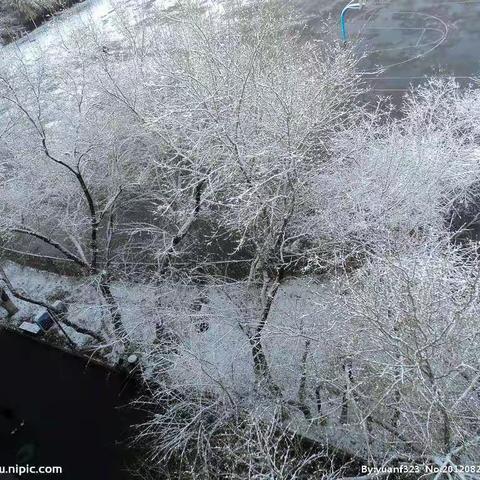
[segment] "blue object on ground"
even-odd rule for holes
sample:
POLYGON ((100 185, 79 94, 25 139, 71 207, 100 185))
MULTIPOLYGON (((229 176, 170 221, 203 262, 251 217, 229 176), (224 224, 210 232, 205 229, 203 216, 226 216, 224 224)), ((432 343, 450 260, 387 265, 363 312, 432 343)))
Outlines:
POLYGON ((54 325, 54 321, 48 311, 44 311, 44 312, 40 314, 35 318, 35 322, 43 331, 47 331, 54 325))

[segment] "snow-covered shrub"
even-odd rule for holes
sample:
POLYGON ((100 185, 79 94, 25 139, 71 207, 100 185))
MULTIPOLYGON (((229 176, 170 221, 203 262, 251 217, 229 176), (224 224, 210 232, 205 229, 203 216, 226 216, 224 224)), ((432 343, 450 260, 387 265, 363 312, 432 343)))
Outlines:
POLYGON ((7 6, 15 12, 19 12, 25 19, 29 20, 33 20, 45 13, 54 11, 62 6, 66 2, 63 0, 6 0, 7 6))
POLYGON ((254 480, 310 478, 323 478, 334 472, 333 457, 327 447, 315 448, 300 439, 282 418, 282 408, 276 408, 265 414, 225 404, 212 394, 190 390, 174 391, 163 385, 159 389, 159 397, 155 398, 154 413, 149 421, 138 429, 137 441, 148 446, 151 453, 148 462, 149 468, 162 478, 193 480, 205 479, 254 480))
POLYGON ((375 249, 378 244, 397 242, 398 249, 405 243, 420 241, 433 235, 444 235, 450 226, 452 211, 470 203, 476 196, 480 171, 480 156, 478 142, 478 129, 471 110, 480 107, 479 95, 475 91, 461 93, 454 82, 433 82, 418 91, 412 92, 405 100, 405 116, 399 120, 383 118, 362 122, 349 131, 338 135, 330 163, 315 177, 312 203, 317 203, 317 224, 319 237, 334 249, 341 247, 347 256, 366 249, 375 249))
MULTIPOLYGON (((480 449, 479 426, 480 393, 479 389, 480 367, 478 356, 480 345, 480 329, 477 321, 480 314, 479 259, 476 247, 467 251, 444 242, 424 245, 396 255, 388 251, 368 257, 361 268, 348 278, 342 286, 342 301, 352 326, 351 342, 344 351, 349 364, 344 386, 337 385, 338 393, 346 388, 348 408, 347 423, 369 432, 363 441, 369 442, 372 456, 385 454, 420 462, 469 464, 478 459, 480 449)), ((364 451, 369 451, 365 442, 364 451)))

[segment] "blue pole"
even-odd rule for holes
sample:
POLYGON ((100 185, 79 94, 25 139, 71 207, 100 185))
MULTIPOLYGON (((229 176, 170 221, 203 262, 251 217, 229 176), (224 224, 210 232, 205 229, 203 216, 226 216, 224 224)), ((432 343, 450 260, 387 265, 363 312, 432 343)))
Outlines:
POLYGON ((363 6, 359 3, 355 3, 351 2, 342 10, 340 19, 341 23, 341 34, 342 40, 346 43, 348 39, 348 35, 346 25, 346 15, 349 9, 350 10, 360 10, 363 6))

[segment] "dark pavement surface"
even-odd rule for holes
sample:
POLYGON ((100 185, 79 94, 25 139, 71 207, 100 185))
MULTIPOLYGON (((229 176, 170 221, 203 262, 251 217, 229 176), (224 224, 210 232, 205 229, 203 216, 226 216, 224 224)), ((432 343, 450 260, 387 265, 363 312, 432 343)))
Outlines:
MULTIPOLYGON (((365 77, 379 93, 397 95, 402 93, 412 85, 417 85, 425 80, 426 76, 446 77, 455 76, 461 84, 476 84, 476 78, 480 73, 480 0, 460 1, 436 0, 368 0, 365 8, 361 11, 351 11, 346 18, 350 39, 355 44, 359 54, 366 55, 359 66, 365 77)), ((308 0, 299 0, 299 6, 310 18, 310 23, 314 30, 319 27, 326 14, 325 9, 320 6, 315 11, 315 3, 308 0)), ((348 1, 342 2, 335 1, 329 11, 333 20, 338 22, 341 9, 348 1)))

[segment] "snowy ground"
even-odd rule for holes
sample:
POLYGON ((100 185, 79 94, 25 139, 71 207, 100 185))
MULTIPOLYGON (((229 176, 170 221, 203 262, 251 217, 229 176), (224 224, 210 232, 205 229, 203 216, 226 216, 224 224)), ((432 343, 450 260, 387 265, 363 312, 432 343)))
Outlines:
MULTIPOLYGON (((411 83, 417 84, 423 81, 426 75, 444 76, 453 75, 461 82, 469 83, 478 75, 479 65, 476 47, 479 39, 479 31, 476 25, 480 17, 480 0, 465 2, 452 0, 439 3, 431 0, 422 0, 415 2, 408 0, 370 0, 362 12, 353 12, 348 16, 347 23, 351 40, 358 44, 359 54, 366 54, 361 66, 366 78, 379 93, 393 94, 405 92, 411 83)), ((62 13, 18 41, 0 49, 0 59, 13 55, 32 60, 38 58, 40 52, 50 51, 52 60, 61 61, 62 57, 58 48, 59 40, 64 40, 76 30, 93 24, 101 33, 105 43, 114 42, 124 20, 133 25, 147 21, 151 12, 156 9, 170 9, 178 0, 86 0, 62 13)), ((296 0, 292 3, 314 30, 322 31, 323 22, 330 16, 329 24, 339 25, 339 15, 342 8, 348 2, 343 0, 326 1, 296 0)), ((211 7, 220 3, 206 0, 205 4, 211 7)))
MULTIPOLYGON (((185 347, 178 364, 188 384, 190 375, 196 382, 202 374, 192 364, 187 368, 190 359, 201 357, 212 366, 212 374, 232 384, 247 386, 254 377, 237 380, 253 368, 244 368, 252 361, 247 338, 241 327, 248 325, 254 315, 245 293, 245 284, 241 283, 220 287, 211 287, 201 292, 206 298, 200 310, 187 307, 192 304, 200 291, 180 286, 165 287, 135 284, 114 283, 112 288, 121 310, 123 322, 134 343, 153 343, 155 336, 155 324, 169 324, 180 335, 185 347), (207 329, 203 332, 199 325, 203 322, 207 324, 207 329), (164 318, 158 318, 158 311, 164 311, 164 318)), ((285 382, 286 388, 294 382, 297 371, 295 366, 291 367, 292 358, 300 356, 306 339, 326 345, 332 338, 332 332, 338 329, 337 320, 330 318, 332 310, 328 304, 329 286, 314 278, 289 280, 281 287, 271 313, 271 320, 265 332, 266 346, 278 371, 279 382, 285 382)), ((30 297, 49 302, 61 300, 69 305, 69 320, 94 331, 100 331, 103 322, 107 322, 108 314, 97 291, 96 285, 87 279, 63 276, 22 266, 10 261, 4 263, 4 269, 15 288, 28 292, 30 297)), ((30 321, 42 308, 25 302, 14 300, 20 312, 7 321, 19 326, 22 321, 30 321)), ((89 339, 68 329, 81 345, 89 339)))
POLYGON ((70 36, 76 32, 94 25, 101 35, 102 40, 107 44, 118 38, 118 31, 121 27, 119 23, 120 19, 130 22, 134 24, 145 19, 152 8, 160 8, 167 9, 175 4, 176 0, 87 0, 63 12, 17 41, 5 46, 0 49, 0 59, 8 60, 11 56, 19 58, 27 62, 37 61, 40 57, 47 54, 49 62, 61 63, 65 58, 65 42, 68 42, 70 36))
MULTIPOLYGON (((69 320, 80 326, 99 332, 103 324, 108 323, 109 315, 98 293, 96 286, 87 280, 68 277, 20 266, 12 262, 4 262, 4 269, 15 288, 25 291, 32 298, 50 302, 61 300, 68 305, 68 316, 69 320)), ((134 344, 147 344, 153 342, 154 332, 155 306, 153 302, 155 298, 150 289, 145 286, 116 284, 113 288, 113 292, 121 308, 124 324, 134 344)), ((11 319, 2 318, 1 321, 18 326, 24 321, 31 321, 42 308, 25 302, 14 300, 20 311, 11 319)), ((85 345, 90 341, 89 337, 80 334, 66 326, 67 333, 80 345, 85 345)), ((7 314, 2 310, 1 315, 7 314)))

